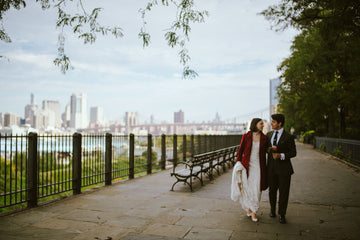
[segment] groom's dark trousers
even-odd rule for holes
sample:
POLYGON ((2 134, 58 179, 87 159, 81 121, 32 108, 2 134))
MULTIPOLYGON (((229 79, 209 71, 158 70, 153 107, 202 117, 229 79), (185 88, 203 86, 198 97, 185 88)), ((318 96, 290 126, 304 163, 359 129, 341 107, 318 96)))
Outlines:
MULTIPOLYGON (((279 192, 279 201, 278 214, 284 216, 286 215, 287 208, 290 188, 291 176, 294 172, 290 159, 296 156, 296 150, 294 138, 293 136, 285 131, 284 130, 277 144, 277 153, 284 153, 286 159, 274 159, 271 153, 268 154, 268 160, 267 165, 268 175, 269 195, 271 210, 274 214, 276 209, 277 195, 278 190, 279 192)), ((273 132, 268 133, 268 146, 272 146, 271 140, 273 132)))

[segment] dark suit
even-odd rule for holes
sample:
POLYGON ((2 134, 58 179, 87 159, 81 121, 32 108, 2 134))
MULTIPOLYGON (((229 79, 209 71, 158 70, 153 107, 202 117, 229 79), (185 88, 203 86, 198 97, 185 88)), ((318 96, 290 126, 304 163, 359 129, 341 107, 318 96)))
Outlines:
MULTIPOLYGON (((268 174, 269 196, 271 208, 271 211, 275 213, 277 198, 277 192, 279 189, 279 205, 278 214, 285 216, 287 208, 289 195, 291 176, 294 172, 290 159, 296 156, 296 150, 294 138, 291 134, 288 133, 284 130, 278 142, 277 147, 277 153, 284 153, 285 157, 285 160, 277 159, 273 159, 272 154, 268 153, 268 159, 267 166, 268 174)), ((272 146, 271 140, 274 132, 270 132, 268 135, 268 146, 272 146)))

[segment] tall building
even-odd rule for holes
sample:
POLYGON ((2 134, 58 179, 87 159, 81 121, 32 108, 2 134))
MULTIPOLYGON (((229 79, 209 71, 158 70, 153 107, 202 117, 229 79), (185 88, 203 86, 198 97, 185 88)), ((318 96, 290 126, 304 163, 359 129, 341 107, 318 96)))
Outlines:
POLYGON ((63 121, 62 125, 65 129, 66 128, 70 127, 71 113, 71 107, 70 103, 66 103, 68 104, 65 107, 65 111, 62 115, 62 123, 63 121))
POLYGON ((215 116, 214 123, 220 123, 221 122, 221 118, 218 112, 217 112, 215 116))
POLYGON ((4 114, 0 113, 0 127, 3 127, 4 124, 3 119, 3 115, 4 114))
POLYGON ((42 129, 44 130, 48 128, 48 127, 52 127, 52 129, 55 125, 55 113, 52 111, 40 110, 36 110, 38 111, 35 111, 32 119, 32 123, 31 126, 36 129, 42 129))
POLYGON ((33 93, 31 93, 31 100, 30 104, 33 105, 37 104, 35 102, 35 97, 33 93))
POLYGON ((57 101, 48 100, 44 100, 42 109, 45 111, 49 112, 53 112, 55 114, 49 114, 50 119, 49 120, 49 125, 60 129, 62 121, 61 116, 61 106, 59 102, 57 101), (54 116, 54 118, 51 117, 54 116))
POLYGON ((4 127, 10 127, 15 125, 18 126, 20 122, 20 118, 15 115, 16 114, 10 113, 5 113, 4 116, 4 127))
POLYGON ((271 79, 270 82, 270 116, 273 114, 278 112, 278 106, 279 102, 277 90, 278 86, 281 84, 282 80, 278 78, 274 79, 271 79))
POLYGON ((101 123, 101 125, 104 121, 103 108, 101 107, 91 107, 90 110, 90 123, 101 123))
POLYGON ((87 98, 85 94, 74 94, 71 96, 70 107, 71 105, 70 127, 74 129, 81 129, 86 128, 88 127, 87 114, 87 98))
POLYGON ((34 117, 37 111, 38 113, 39 109, 35 102, 35 97, 33 93, 31 93, 31 95, 30 104, 26 105, 25 108, 25 122, 29 124, 34 128, 35 128, 35 124, 36 125, 34 121, 34 117))
POLYGON ((182 123, 186 122, 184 120, 184 112, 181 110, 177 111, 179 112, 174 112, 174 123, 182 123))
POLYGON ((125 115, 125 130, 126 134, 128 134, 132 131, 134 126, 137 125, 137 120, 138 122, 137 116, 137 112, 126 112, 125 115))

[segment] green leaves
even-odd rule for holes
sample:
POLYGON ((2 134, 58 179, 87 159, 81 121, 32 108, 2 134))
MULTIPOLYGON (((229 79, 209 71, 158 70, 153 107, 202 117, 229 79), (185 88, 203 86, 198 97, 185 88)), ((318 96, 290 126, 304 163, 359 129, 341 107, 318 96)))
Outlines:
MULTIPOLYGON (((64 32, 68 29, 78 38, 82 40, 84 44, 94 44, 99 35, 111 35, 117 38, 123 37, 123 29, 117 26, 112 27, 101 25, 98 19, 101 14, 102 8, 98 7, 88 11, 85 8, 82 0, 36 0, 41 6, 43 10, 54 8, 57 10, 58 16, 56 23, 56 27, 60 30, 58 44, 58 55, 54 62, 55 65, 59 67, 62 73, 66 73, 71 68, 70 59, 65 52, 65 43, 66 41, 64 32), (69 9, 78 9, 75 12, 69 11, 69 9)), ((173 5, 176 9, 175 19, 167 30, 164 36, 168 45, 172 48, 179 48, 179 54, 180 62, 183 66, 183 78, 193 78, 197 76, 197 73, 189 67, 190 57, 186 45, 189 40, 189 36, 191 32, 191 24, 204 22, 209 13, 205 11, 196 10, 194 0, 151 0, 146 4, 145 8, 139 10, 143 20, 143 25, 140 30, 138 36, 142 41, 144 47, 149 46, 151 38, 146 29, 147 22, 145 20, 146 14, 158 5, 167 6, 173 5)), ((26 0, 2 0, 0 6, 0 40, 6 42, 10 43, 11 39, 5 30, 2 23, 3 19, 3 14, 11 8, 20 9, 26 6, 26 0)))
MULTIPOLYGON (((191 31, 191 24, 196 23, 202 23, 209 14, 207 11, 203 11, 195 10, 194 0, 162 0, 161 3, 164 6, 168 6, 171 4, 176 7, 177 11, 175 19, 173 23, 164 35, 168 45, 173 48, 177 47, 180 49, 178 54, 180 59, 180 62, 183 66, 183 79, 190 79, 194 78, 199 75, 193 70, 189 66, 190 57, 186 48, 186 44, 189 40, 189 35, 191 31)), ((143 47, 148 46, 150 41, 150 35, 147 33, 146 28, 147 22, 145 21, 146 15, 155 6, 159 5, 159 2, 157 0, 149 1, 144 9, 140 9, 139 11, 141 14, 143 21, 143 25, 140 31, 139 36, 143 41, 143 47)))
POLYGON ((282 62, 278 69, 284 80, 279 89, 280 101, 280 107, 288 119, 288 127, 294 126, 297 132, 315 129, 318 135, 324 135, 338 137, 340 131, 344 133, 347 129, 345 136, 352 138, 359 138, 360 130, 352 124, 360 122, 359 98, 360 86, 360 71, 358 67, 360 62, 360 29, 359 25, 360 11, 360 5, 355 1, 349 1, 335 0, 331 1, 313 0, 283 0, 280 4, 270 7, 261 13, 274 24, 278 31, 291 26, 301 30, 300 34, 296 36, 291 47, 292 52, 290 56, 282 62))
MULTIPOLYGON (((77 2, 80 7, 82 11, 72 15, 72 14, 65 12, 66 0, 56 1, 58 2, 54 6, 58 11, 58 19, 56 24, 57 28, 61 28, 61 32, 59 35, 59 39, 58 43, 60 47, 58 49, 58 57, 54 60, 54 64, 60 67, 62 73, 66 73, 67 70, 71 67, 70 60, 65 53, 65 38, 63 32, 64 28, 70 28, 77 37, 82 40, 84 44, 91 44, 95 43, 97 38, 97 33, 104 36, 110 34, 117 38, 123 37, 122 29, 119 27, 113 27, 103 26, 98 22, 98 18, 101 12, 102 8, 94 8, 89 14, 85 9, 83 5, 82 0, 77 0, 77 2)), ((70 0, 71 2, 74 0, 70 0)))
POLYGON ((11 39, 9 35, 7 34, 3 25, 3 14, 7 11, 12 7, 16 9, 16 10, 20 10, 22 8, 26 7, 26 4, 24 0, 1 0, 0 7, 0 40, 5 42, 10 43, 11 41, 11 39))

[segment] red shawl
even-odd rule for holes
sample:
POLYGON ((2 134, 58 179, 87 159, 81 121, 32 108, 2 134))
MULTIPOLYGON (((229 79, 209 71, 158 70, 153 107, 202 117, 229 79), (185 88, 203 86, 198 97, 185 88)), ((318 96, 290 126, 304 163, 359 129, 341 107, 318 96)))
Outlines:
MULTIPOLYGON (((252 145, 252 131, 249 131, 249 132, 243 135, 237 155, 237 161, 240 161, 246 170, 248 175, 250 157, 252 145)), ((267 138, 261 131, 260 140, 259 154, 260 166, 260 186, 261 190, 266 190, 268 186, 267 184, 266 165, 266 158, 267 142, 267 138)))

